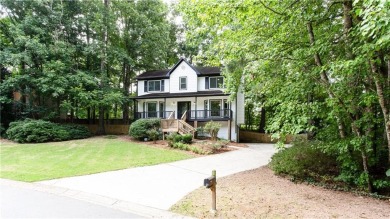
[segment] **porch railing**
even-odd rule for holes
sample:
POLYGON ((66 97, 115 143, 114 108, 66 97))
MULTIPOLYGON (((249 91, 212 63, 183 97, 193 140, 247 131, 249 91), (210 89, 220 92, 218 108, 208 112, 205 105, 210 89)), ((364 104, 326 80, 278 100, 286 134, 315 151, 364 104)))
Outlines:
POLYGON ((232 114, 233 116, 232 110, 228 109, 224 109, 222 110, 191 110, 188 112, 187 113, 187 118, 189 121, 202 120, 228 120, 232 119, 232 114))
POLYGON ((150 111, 146 112, 137 112, 136 115, 136 119, 145 118, 161 118, 165 119, 170 117, 174 112, 172 111, 150 111))
MULTIPOLYGON (((231 120, 233 116, 232 110, 228 109, 225 109, 221 110, 192 110, 188 111, 185 113, 183 115, 180 119, 186 121, 194 121, 198 120, 202 121, 215 120, 224 121, 231 120)), ((136 119, 145 118, 152 118, 171 119, 175 118, 175 112, 173 111, 150 111, 146 112, 137 112, 136 115, 136 119)))
POLYGON ((183 120, 177 120, 178 122, 178 132, 181 134, 192 134, 194 136, 195 131, 194 127, 193 127, 187 123, 183 120))

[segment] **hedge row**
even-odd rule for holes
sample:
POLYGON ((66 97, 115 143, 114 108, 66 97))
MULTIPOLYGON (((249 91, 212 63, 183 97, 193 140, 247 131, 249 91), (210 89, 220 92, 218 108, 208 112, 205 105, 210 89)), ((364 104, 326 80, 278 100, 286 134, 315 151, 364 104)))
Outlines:
POLYGON ((9 127, 6 132, 8 139, 21 143, 34 143, 54 141, 61 141, 86 138, 91 136, 88 128, 80 125, 68 124, 58 124, 42 120, 37 120, 27 119, 21 121, 11 122, 9 127))

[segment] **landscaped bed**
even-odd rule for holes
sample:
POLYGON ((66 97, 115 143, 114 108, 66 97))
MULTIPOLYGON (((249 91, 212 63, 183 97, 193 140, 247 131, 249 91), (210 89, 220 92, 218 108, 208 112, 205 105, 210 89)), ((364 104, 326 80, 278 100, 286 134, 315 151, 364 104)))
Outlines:
POLYGON ((96 173, 134 167, 152 165, 195 157, 192 154, 181 151, 152 147, 141 142, 133 142, 120 138, 107 136, 105 137, 95 137, 81 140, 77 140, 58 142, 27 144, 19 144, 6 140, 0 140, 1 145, 0 156, 1 163, 0 173, 0 177, 10 179, 29 182, 96 173))
MULTIPOLYGON (((217 179, 217 208, 218 212, 216 217, 221 218, 390 218, 390 200, 380 200, 372 198, 339 191, 330 190, 306 184, 297 184, 286 179, 275 175, 268 167, 262 167, 258 169, 247 171, 222 178, 217 179)), ((209 189, 201 187, 188 195, 170 209, 175 212, 199 218, 213 218, 210 212, 211 206, 211 194, 209 189)))
MULTIPOLYGON (((200 156, 214 154, 222 153, 232 151, 237 149, 238 148, 242 147, 246 147, 248 146, 246 144, 226 141, 213 141, 209 139, 205 138, 203 139, 194 139, 190 145, 191 146, 199 148, 199 151, 205 152, 203 153, 195 153, 189 150, 176 149, 185 152, 194 156, 200 156)), ((140 142, 151 146, 166 149, 174 149, 176 148, 170 146, 166 140, 157 140, 156 142, 152 141, 140 142)), ((129 141, 136 141, 127 136, 121 136, 122 139, 129 141)))

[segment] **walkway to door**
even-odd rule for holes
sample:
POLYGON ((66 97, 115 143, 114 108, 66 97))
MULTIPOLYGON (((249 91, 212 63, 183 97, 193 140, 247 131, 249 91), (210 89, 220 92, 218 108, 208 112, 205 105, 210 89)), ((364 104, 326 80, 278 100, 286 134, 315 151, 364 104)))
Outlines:
POLYGON ((167 210, 174 204, 190 192, 202 186, 203 186, 203 179, 210 176, 213 169, 217 170, 217 178, 229 175, 243 171, 253 169, 267 164, 276 150, 273 144, 249 144, 249 148, 244 148, 229 152, 215 155, 207 156, 170 163, 152 166, 135 168, 83 176, 38 182, 38 183, 57 186, 99 195, 139 204, 146 206, 167 210))

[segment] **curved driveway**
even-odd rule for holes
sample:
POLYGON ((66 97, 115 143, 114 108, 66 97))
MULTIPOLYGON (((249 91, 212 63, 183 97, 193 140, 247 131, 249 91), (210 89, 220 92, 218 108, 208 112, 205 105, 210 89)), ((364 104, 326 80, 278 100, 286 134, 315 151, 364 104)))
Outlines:
POLYGON ((203 179, 210 176, 213 169, 217 170, 217 178, 252 169, 267 164, 276 150, 273 144, 248 144, 249 148, 243 148, 230 152, 169 163, 143 167, 120 170, 89 175, 37 182, 40 184, 52 185, 58 187, 62 187, 125 201, 163 210, 167 210, 174 204, 181 199, 187 194, 203 185, 203 179))

